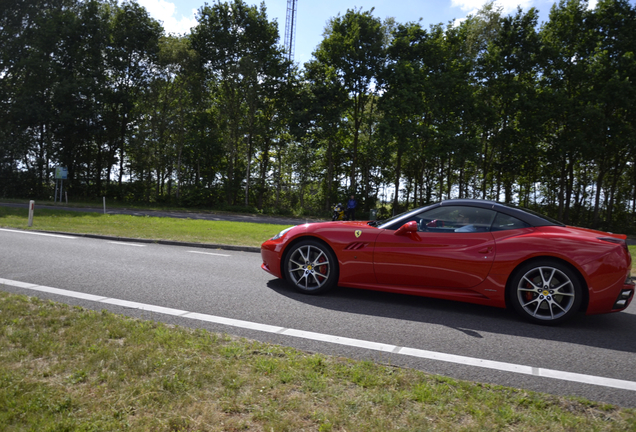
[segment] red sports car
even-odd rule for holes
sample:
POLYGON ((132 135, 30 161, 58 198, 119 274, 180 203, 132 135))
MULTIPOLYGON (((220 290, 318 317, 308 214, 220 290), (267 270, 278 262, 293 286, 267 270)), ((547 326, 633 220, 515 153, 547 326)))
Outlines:
POLYGON ((621 311, 629 306, 634 294, 635 285, 630 277, 631 261, 625 235, 621 235, 568 226, 532 212, 490 201, 472 200, 448 200, 399 215, 385 221, 310 223, 286 229, 261 245, 262 268, 276 277, 285 279, 302 293, 317 294, 338 286, 351 287, 448 299, 500 307, 511 307, 528 320, 542 324, 561 323, 580 311, 595 314, 621 311))

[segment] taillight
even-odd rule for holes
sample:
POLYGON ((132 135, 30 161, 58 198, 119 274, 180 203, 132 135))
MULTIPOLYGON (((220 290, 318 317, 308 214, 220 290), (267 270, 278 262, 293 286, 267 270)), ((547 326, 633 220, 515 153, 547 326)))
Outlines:
POLYGON ((612 237, 598 237, 598 240, 604 241, 616 244, 620 244, 627 251, 629 251, 627 243, 627 241, 623 239, 620 239, 612 237))

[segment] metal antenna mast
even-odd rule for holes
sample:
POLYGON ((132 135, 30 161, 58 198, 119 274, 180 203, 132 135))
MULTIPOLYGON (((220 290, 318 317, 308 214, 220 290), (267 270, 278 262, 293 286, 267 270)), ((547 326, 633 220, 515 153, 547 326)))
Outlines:
POLYGON ((297 15, 297 0, 287 0, 287 10, 286 17, 285 34, 285 38, 284 43, 287 50, 287 57, 291 62, 294 59, 295 43, 296 15, 297 15))

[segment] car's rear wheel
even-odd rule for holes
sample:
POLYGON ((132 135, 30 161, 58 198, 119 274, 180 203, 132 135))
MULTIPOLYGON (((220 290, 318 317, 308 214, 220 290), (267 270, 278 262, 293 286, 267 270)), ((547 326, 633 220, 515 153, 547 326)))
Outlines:
POLYGON ((525 318, 534 323, 551 325, 561 323, 571 318, 579 309, 583 298, 583 294, 580 281, 576 274, 568 267, 556 261, 546 260, 531 262, 518 269, 510 284, 510 300, 515 310, 525 318))
POLYGON ((304 240, 292 246, 287 254, 284 262, 287 279, 296 289, 304 293, 313 294, 317 294, 322 293, 336 286, 338 269, 337 262, 333 253, 325 244, 312 240, 304 240))

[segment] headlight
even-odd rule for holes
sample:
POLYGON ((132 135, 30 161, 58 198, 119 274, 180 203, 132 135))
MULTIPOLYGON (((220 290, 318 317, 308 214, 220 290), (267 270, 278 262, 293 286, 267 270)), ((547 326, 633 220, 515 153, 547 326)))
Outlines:
POLYGON ((288 228, 283 230, 278 233, 278 234, 271 238, 271 240, 275 240, 280 238, 284 236, 287 232, 293 228, 295 227, 290 227, 288 228))

